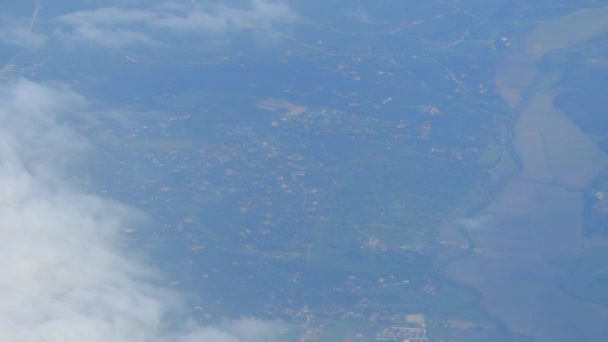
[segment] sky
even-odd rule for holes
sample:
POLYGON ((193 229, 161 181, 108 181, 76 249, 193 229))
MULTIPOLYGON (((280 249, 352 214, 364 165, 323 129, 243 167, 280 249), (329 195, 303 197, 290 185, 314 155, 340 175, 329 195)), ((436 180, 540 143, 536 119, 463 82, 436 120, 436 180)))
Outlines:
POLYGON ((22 51, 64 45, 72 54, 85 47, 120 49, 137 45, 151 47, 167 46, 173 37, 185 36, 213 40, 243 30, 266 30, 277 24, 296 20, 296 16, 287 4, 281 1, 259 0, 237 1, 235 5, 210 1, 132 1, 128 7, 121 1, 70 1, 60 10, 51 8, 54 2, 32 0, 30 8, 22 3, 0 13, 0 50, 16 52, 1 62, 0 106, 0 262, 4 265, 0 276, 0 341, 262 341, 282 330, 284 323, 261 321, 251 318, 235 318, 217 326, 202 326, 189 317, 189 308, 185 295, 167 286, 168 282, 142 255, 126 250, 121 242, 121 232, 130 225, 143 223, 151 218, 134 208, 94 193, 77 174, 92 147, 86 137, 66 122, 66 117, 77 117, 94 111, 93 103, 61 80, 35 80, 13 77, 10 71, 22 51))

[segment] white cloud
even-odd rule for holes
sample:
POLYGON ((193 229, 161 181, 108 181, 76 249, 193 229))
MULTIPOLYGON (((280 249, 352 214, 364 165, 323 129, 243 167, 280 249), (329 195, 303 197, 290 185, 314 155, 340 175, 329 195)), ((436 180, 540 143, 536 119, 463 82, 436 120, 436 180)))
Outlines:
POLYGON ((147 22, 154 20, 156 14, 150 11, 133 9, 106 8, 96 10, 80 11, 64 15, 58 18, 57 21, 64 26, 55 30, 55 37, 62 41, 82 42, 86 42, 106 47, 120 47, 132 45, 147 45, 154 44, 154 38, 147 32, 145 32, 143 25, 147 22))
POLYGON ((77 27, 87 25, 94 26, 111 27, 116 25, 133 24, 154 20, 156 16, 152 11, 146 10, 113 8, 103 8, 95 10, 80 11, 64 15, 59 18, 60 21, 66 24, 77 27))
POLYGON ((155 45, 159 44, 148 34, 135 30, 119 28, 99 27, 92 25, 82 25, 73 28, 70 32, 67 33, 59 30, 55 31, 55 38, 59 38, 61 40, 67 40, 71 42, 85 42, 94 44, 103 47, 117 48, 135 45, 155 45))
POLYGON ((49 37, 43 34, 30 31, 26 28, 18 27, 9 27, 5 28, 0 28, 0 44, 4 44, 21 48, 38 48, 43 47, 49 37))
POLYGON ((59 38, 113 47, 121 47, 137 44, 161 43, 163 35, 182 35, 186 34, 215 36, 238 32, 246 29, 267 30, 277 23, 292 22, 295 16, 291 9, 285 4, 281 2, 268 0, 251 0, 247 6, 237 6, 223 2, 206 2, 202 5, 173 2, 165 2, 143 9, 111 7, 75 12, 60 16, 57 20, 61 27, 57 32, 59 38))
POLYGON ((0 341, 203 341, 216 342, 239 341, 262 341, 279 330, 279 323, 260 322, 252 319, 239 320, 220 327, 202 327, 191 321, 177 327, 169 322, 185 315, 184 299, 177 293, 158 285, 162 278, 136 258, 119 247, 120 229, 130 222, 142 219, 142 215, 133 209, 78 188, 70 179, 73 175, 70 166, 74 156, 87 150, 88 146, 85 140, 67 126, 57 123, 60 114, 82 110, 85 100, 67 88, 59 85, 45 86, 25 80, 0 85, 0 101, 4 104, 0 110, 0 262, 3 266, 0 275, 0 341))
POLYGON ((151 24, 151 26, 163 28, 179 32, 194 32, 212 34, 219 34, 237 31, 248 28, 267 29, 271 27, 274 22, 285 22, 293 20, 294 16, 290 9, 285 5, 280 3, 263 0, 253 0, 250 8, 239 8, 228 6, 224 3, 219 3, 203 7, 205 8, 196 7, 190 10, 179 9, 174 6, 174 11, 166 12, 151 24))
POLYGON ((487 218, 482 216, 477 216, 479 217, 473 217, 459 220, 459 223, 465 228, 471 230, 476 230, 481 228, 486 224, 487 220, 487 218))

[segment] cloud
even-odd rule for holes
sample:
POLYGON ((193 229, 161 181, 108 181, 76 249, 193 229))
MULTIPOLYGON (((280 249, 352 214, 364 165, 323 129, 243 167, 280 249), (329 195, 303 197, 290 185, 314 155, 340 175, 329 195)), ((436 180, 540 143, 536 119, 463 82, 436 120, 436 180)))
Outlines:
POLYGON ((162 286, 163 278, 137 257, 120 248, 120 232, 126 225, 143 220, 144 216, 132 208, 83 190, 74 173, 77 157, 90 150, 86 140, 68 126, 59 123, 62 115, 85 110, 86 100, 68 88, 57 84, 43 85, 25 80, 0 84, 0 101, 4 104, 0 110, 0 262, 3 266, 0 274, 0 341, 196 341, 222 342, 233 341, 260 341, 273 336, 280 328, 280 323, 243 319, 228 323, 220 327, 203 327, 188 318, 184 299, 179 293, 162 286))
POLYGON ((143 9, 115 7, 109 7, 90 10, 78 11, 60 16, 56 20, 60 27, 56 32, 57 36, 64 40, 86 42, 107 47, 123 47, 133 45, 142 45, 159 44, 165 36, 186 35, 198 35, 215 36, 235 33, 250 29, 259 30, 268 30, 278 23, 292 22, 296 16, 288 6, 282 2, 267 0, 252 0, 245 6, 236 6, 233 2, 229 5, 225 2, 206 2, 201 5, 195 3, 189 4, 174 2, 166 2, 143 9))
POLYGON ((469 230, 476 230, 481 228, 486 224, 487 220, 487 218, 483 216, 477 216, 479 217, 475 217, 467 218, 459 220, 460 225, 465 228, 469 230))
POLYGON ((280 3, 263 0, 253 0, 250 8, 238 8, 228 6, 224 3, 215 4, 204 8, 198 8, 188 11, 183 8, 179 9, 175 7, 175 11, 166 13, 150 24, 155 27, 164 28, 178 32, 194 32, 210 34, 220 34, 238 31, 249 28, 264 29, 272 28, 273 23, 289 21, 293 20, 294 16, 289 8, 285 5, 280 3))
POLYGON ((6 45, 21 48, 39 48, 45 45, 48 38, 45 34, 32 31, 33 26, 36 21, 38 10, 38 6, 35 6, 34 11, 28 19, 11 17, 0 11, 0 45, 6 45))
POLYGON ((26 28, 16 27, 9 27, 5 28, 0 28, 0 44, 12 46, 20 48, 39 48, 44 46, 48 39, 46 35, 30 31, 26 28))
POLYGON ((80 11, 64 15, 57 18, 60 28, 55 30, 55 37, 62 41, 79 42, 86 42, 106 47, 120 47, 132 45, 150 45, 155 44, 155 41, 149 33, 145 31, 145 23, 155 20, 156 14, 147 10, 112 8, 103 8, 95 10, 80 11))

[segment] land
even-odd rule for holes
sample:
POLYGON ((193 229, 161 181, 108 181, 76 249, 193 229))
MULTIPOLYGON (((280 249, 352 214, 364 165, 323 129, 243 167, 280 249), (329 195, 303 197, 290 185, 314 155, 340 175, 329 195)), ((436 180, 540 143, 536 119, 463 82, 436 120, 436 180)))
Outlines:
MULTIPOLYGON (((7 74, 83 81, 82 91, 98 94, 121 115, 98 115, 92 120, 66 119, 97 145, 88 174, 102 180, 95 190, 135 205, 155 218, 148 225, 125 227, 125 246, 146 248, 177 288, 201 295, 193 300, 196 318, 204 322, 221 321, 223 317, 248 315, 285 320, 294 326, 293 339, 339 341, 406 339, 417 340, 507 340, 513 335, 484 309, 481 295, 464 284, 451 283, 441 269, 445 260, 461 255, 477 255, 485 252, 473 238, 485 220, 477 216, 523 166, 512 144, 518 109, 508 106, 527 94, 495 87, 494 68, 498 62, 524 45, 523 34, 542 15, 556 15, 555 11, 567 11, 572 2, 528 6, 498 5, 494 8, 460 2, 433 1, 412 10, 406 3, 392 3, 399 16, 365 20, 344 11, 339 21, 328 11, 315 11, 294 30, 273 29, 282 42, 268 50, 243 51, 243 45, 227 45, 220 56, 205 56, 188 43, 188 49, 169 52, 167 59, 151 60, 144 53, 126 61, 123 55, 95 59, 95 67, 78 68, 77 60, 47 53, 44 64, 27 63, 40 57, 26 54, 1 72, 7 74), (73 68, 56 68, 68 62, 73 68)), ((544 155, 543 136, 532 132, 523 139, 544 155)), ((561 182, 565 172, 534 180, 538 182, 561 182)), ((381 1, 364 9, 369 13, 388 10, 381 1)), ((549 77, 534 85, 540 90, 556 79, 549 77)), ((580 188, 576 174, 569 185, 580 188)), ((458 276, 471 276, 465 269, 458 276)))
MULTIPOLYGON (((586 255, 590 252, 581 229, 582 194, 606 166, 607 158, 585 133, 554 106, 554 97, 562 91, 554 86, 561 78, 559 63, 554 60, 552 69, 543 70, 538 66, 545 55, 551 51, 580 43, 604 32, 606 28, 593 20, 604 20, 607 13, 605 8, 578 12, 539 26, 528 38, 522 50, 506 61, 497 72, 497 82, 505 99, 519 114, 516 124, 513 147, 521 164, 521 170, 507 182, 504 189, 480 215, 488 216, 483 229, 469 229, 469 241, 477 247, 477 253, 469 253, 465 258, 450 264, 447 271, 454 277, 482 291, 485 307, 499 317, 503 317, 511 330, 528 335, 539 341, 581 338, 591 340, 601 338, 607 334, 600 317, 606 314, 606 310, 571 296, 560 283, 553 280, 559 277, 569 278, 569 272, 579 273, 580 267, 591 261, 586 255), (592 20, 586 25, 581 25, 570 31, 561 41, 554 29, 575 18, 592 20), (526 311, 532 299, 537 304, 533 310, 526 311), (525 78, 517 74, 516 70, 526 70, 525 78), (535 277, 520 276, 533 273, 535 277)), ((573 289, 577 281, 565 281, 573 289)))

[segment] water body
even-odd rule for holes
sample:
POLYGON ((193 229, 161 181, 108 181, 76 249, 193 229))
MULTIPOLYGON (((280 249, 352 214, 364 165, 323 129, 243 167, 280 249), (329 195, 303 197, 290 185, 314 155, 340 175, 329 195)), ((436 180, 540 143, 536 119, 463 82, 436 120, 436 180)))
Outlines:
POLYGON ((504 98, 519 115, 516 125, 513 146, 522 164, 522 170, 508 182, 502 192, 479 216, 485 218, 479 228, 468 230, 474 252, 447 265, 447 274, 454 279, 469 284, 481 292, 486 309, 507 324, 512 331, 530 336, 539 341, 600 341, 608 339, 608 310, 604 307, 581 301, 564 292, 561 283, 572 271, 585 249, 585 243, 582 232, 583 188, 592 182, 607 164, 607 158, 583 132, 552 103, 559 90, 551 86, 560 79, 559 73, 540 70, 539 62, 549 52, 578 45, 608 31, 608 7, 582 11, 541 24, 529 34, 521 51, 509 58, 496 71, 496 82, 504 98))

